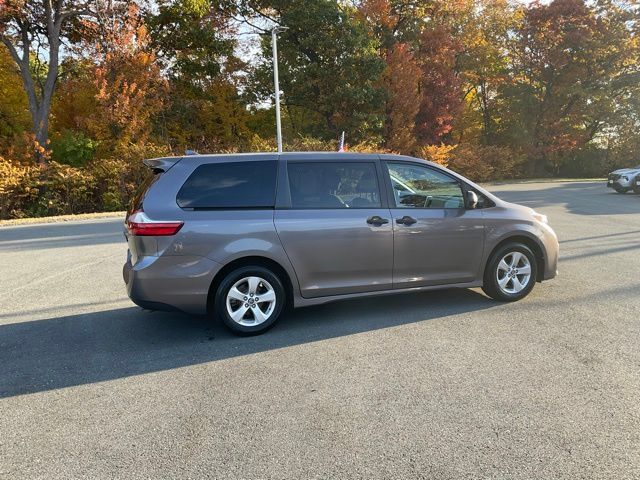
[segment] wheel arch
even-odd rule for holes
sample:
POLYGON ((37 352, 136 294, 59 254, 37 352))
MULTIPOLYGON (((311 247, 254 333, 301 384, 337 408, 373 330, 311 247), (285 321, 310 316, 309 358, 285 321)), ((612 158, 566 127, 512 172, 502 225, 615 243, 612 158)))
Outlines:
POLYGON ((224 278, 231 272, 239 268, 249 266, 258 266, 266 268, 272 271, 282 282, 285 289, 286 299, 286 308, 291 307, 293 303, 294 290, 292 280, 284 267, 279 262, 267 257, 255 255, 238 258, 227 263, 217 272, 213 279, 209 288, 207 299, 207 313, 212 315, 215 298, 218 287, 224 278))
POLYGON ((531 249, 535 257, 537 265, 537 270, 536 281, 540 282, 544 279, 545 267, 545 260, 544 251, 538 240, 524 233, 509 235, 509 236, 501 240, 491 251, 486 260, 484 270, 485 273, 496 251, 508 244, 513 243, 521 243, 531 249))

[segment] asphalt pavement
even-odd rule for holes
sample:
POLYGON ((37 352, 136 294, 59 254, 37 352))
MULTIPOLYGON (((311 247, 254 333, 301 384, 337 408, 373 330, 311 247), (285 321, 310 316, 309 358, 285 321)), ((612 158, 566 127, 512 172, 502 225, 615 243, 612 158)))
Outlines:
POLYGON ((0 228, 0 478, 124 478, 209 478, 232 479, 283 478, 387 478, 640 479, 640 196, 614 194, 600 182, 498 184, 489 188, 503 199, 531 206, 548 216, 562 243, 558 278, 538 285, 529 297, 515 304, 500 304, 485 297, 480 290, 452 290, 347 301, 293 311, 265 335, 239 339, 206 319, 181 314, 142 311, 126 298, 121 272, 126 250, 120 219, 0 228))

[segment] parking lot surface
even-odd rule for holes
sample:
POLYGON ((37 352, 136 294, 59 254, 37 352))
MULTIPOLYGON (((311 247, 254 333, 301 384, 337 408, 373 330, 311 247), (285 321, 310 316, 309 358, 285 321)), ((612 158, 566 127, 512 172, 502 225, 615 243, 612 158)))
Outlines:
POLYGON ((500 198, 530 206, 547 215, 561 242, 560 274, 555 280, 538 284, 531 295, 517 304, 500 304, 485 297, 480 290, 453 290, 346 301, 294 311, 263 336, 239 339, 206 319, 179 314, 142 311, 126 298, 121 273, 126 251, 120 219, 0 228, 0 478, 292 478, 568 478, 640 479, 640 196, 614 194, 599 182, 504 184, 490 187, 500 198))

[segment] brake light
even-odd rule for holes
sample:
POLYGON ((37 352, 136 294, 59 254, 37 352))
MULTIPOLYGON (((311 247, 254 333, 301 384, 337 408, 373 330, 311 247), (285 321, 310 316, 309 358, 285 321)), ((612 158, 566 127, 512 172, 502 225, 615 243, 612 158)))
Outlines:
POLYGON ((126 228, 131 235, 142 236, 168 236, 175 235, 183 226, 183 221, 158 221, 152 220, 141 210, 136 210, 129 215, 126 222, 126 228))

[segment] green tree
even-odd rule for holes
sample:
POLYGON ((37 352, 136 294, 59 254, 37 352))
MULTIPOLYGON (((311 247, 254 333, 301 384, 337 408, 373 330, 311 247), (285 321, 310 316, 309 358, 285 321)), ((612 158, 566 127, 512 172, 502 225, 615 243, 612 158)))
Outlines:
POLYGON ((152 48, 158 52, 158 58, 172 79, 194 83, 201 83, 216 78, 225 71, 234 70, 234 64, 237 60, 234 54, 234 48, 236 44, 235 33, 230 21, 235 10, 234 2, 227 0, 159 0, 153 9, 145 11, 145 21, 149 29, 152 48))
MULTIPOLYGON (((279 55, 280 83, 283 93, 282 102, 290 112, 289 118, 295 122, 297 118, 313 118, 312 122, 304 121, 291 125, 298 134, 319 136, 326 139, 336 138, 342 130, 348 131, 348 137, 352 142, 373 135, 380 135, 382 128, 382 109, 384 92, 380 84, 380 77, 385 67, 378 53, 378 44, 367 32, 364 24, 357 18, 355 9, 329 0, 313 0, 302 2, 292 2, 281 0, 268 0, 253 9, 263 17, 289 27, 279 35, 278 45, 279 55)), ((263 59, 254 71, 250 82, 251 98, 257 102, 269 101, 273 94, 271 55, 271 36, 265 35, 262 42, 263 59)))
POLYGON ((152 45, 159 55, 159 60, 170 80, 170 100, 156 122, 158 130, 176 152, 192 149, 207 151, 231 150, 245 147, 251 136, 246 125, 249 117, 246 104, 239 93, 242 80, 241 72, 246 66, 234 53, 237 43, 232 18, 237 9, 235 2, 206 0, 161 0, 155 9, 146 12, 146 20, 149 26, 152 45))

